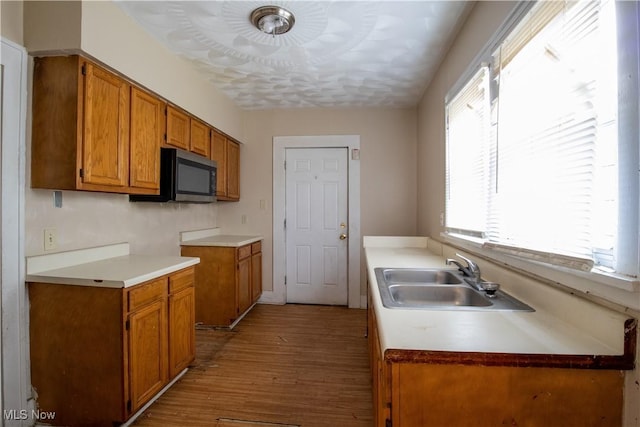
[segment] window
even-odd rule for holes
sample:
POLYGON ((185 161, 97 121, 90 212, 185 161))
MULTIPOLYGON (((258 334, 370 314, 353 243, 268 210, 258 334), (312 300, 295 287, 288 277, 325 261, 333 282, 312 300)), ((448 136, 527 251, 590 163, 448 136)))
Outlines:
POLYGON ((446 227, 448 233, 480 239, 486 246, 531 258, 584 270, 594 267, 631 276, 638 275, 638 167, 637 24, 616 23, 616 9, 630 6, 611 0, 523 3, 508 28, 488 46, 468 73, 446 99, 447 136, 446 227), (636 76, 636 83, 628 97, 618 76, 636 76), (635 43, 617 48, 630 34, 622 35, 635 25, 635 43), (625 161, 636 168, 624 166, 625 161))

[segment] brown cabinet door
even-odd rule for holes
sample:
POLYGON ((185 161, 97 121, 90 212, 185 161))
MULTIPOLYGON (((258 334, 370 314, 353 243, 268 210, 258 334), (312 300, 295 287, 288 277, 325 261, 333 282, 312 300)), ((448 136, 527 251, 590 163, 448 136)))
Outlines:
POLYGON ((213 131, 211 156, 212 160, 217 161, 217 188, 216 195, 219 197, 227 197, 227 140, 225 136, 217 132, 213 131))
POLYGON ((131 413, 135 412, 164 387, 168 379, 167 301, 166 296, 143 307, 129 315, 129 370, 131 413))
POLYGON ((208 157, 210 156, 210 130, 208 126, 202 122, 192 118, 190 121, 191 123, 190 151, 208 157))
POLYGON ((167 144, 179 148, 186 150, 189 150, 190 142, 190 120, 188 115, 173 107, 169 106, 167 108, 167 144))
POLYGON ((254 253, 251 258, 251 282, 252 302, 256 302, 260 298, 262 291, 262 256, 261 252, 257 253, 254 253))
POLYGON ((391 384, 389 379, 390 371, 389 365, 381 356, 381 349, 379 343, 379 337, 377 329, 377 323, 370 298, 368 312, 368 334, 370 358, 370 366, 372 375, 373 393, 373 403, 374 427, 386 427, 391 420, 391 384))
POLYGON ((227 154, 227 195, 230 200, 239 200, 240 196, 240 148, 239 144, 233 141, 228 141, 227 154))
POLYGON ((169 377, 172 378, 179 374, 182 370, 188 367, 195 357, 195 293, 193 287, 187 287, 169 296, 169 377))
POLYGON ((252 302, 251 297, 251 258, 248 257, 239 261, 238 260, 237 279, 237 313, 242 314, 250 307, 252 302))
POLYGON ((82 183, 89 184, 124 187, 128 186, 129 172, 129 86, 126 82, 114 75, 88 62, 85 65, 84 94, 84 119, 82 148, 83 152, 82 183))
POLYGON ((164 103, 157 98, 135 87, 131 91, 131 123, 130 144, 130 179, 129 184, 132 188, 130 192, 135 193, 136 188, 156 190, 155 194, 159 194, 160 166, 160 147, 163 141, 165 125, 164 118, 164 103))

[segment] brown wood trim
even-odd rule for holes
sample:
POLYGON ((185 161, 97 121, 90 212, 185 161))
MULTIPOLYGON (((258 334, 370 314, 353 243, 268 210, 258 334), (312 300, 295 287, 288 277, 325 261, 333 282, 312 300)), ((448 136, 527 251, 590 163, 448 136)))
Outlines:
POLYGON ((624 340, 624 355, 570 355, 536 354, 489 353, 477 352, 460 352, 388 349, 384 353, 384 360, 394 363, 422 363, 493 366, 534 367, 589 369, 633 370, 635 366, 635 358, 637 339, 637 319, 628 319, 625 323, 624 340))

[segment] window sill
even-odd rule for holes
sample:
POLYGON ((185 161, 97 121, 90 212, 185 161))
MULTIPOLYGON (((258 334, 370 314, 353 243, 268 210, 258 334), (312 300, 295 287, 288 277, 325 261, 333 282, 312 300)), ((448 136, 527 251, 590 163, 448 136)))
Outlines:
POLYGON ((604 271, 595 268, 590 271, 582 271, 521 258, 483 247, 484 240, 480 239, 443 232, 440 235, 444 242, 479 255, 490 261, 494 261, 512 268, 526 272, 551 282, 588 294, 592 294, 611 302, 636 310, 640 310, 640 280, 630 277, 604 271))

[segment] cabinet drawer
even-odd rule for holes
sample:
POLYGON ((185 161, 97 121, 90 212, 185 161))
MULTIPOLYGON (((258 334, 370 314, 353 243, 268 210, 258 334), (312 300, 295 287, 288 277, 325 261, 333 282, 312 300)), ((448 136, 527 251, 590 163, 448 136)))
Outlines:
POLYGON ((184 270, 179 271, 169 276, 169 292, 174 293, 184 288, 188 287, 193 286, 194 282, 194 269, 195 268, 191 267, 184 270))
POLYGON ((253 243, 251 246, 251 253, 253 254, 261 252, 261 241, 260 241, 253 243))
POLYGON ((137 286, 130 290, 128 294, 128 307, 129 311, 132 311, 154 301, 165 297, 167 293, 167 281, 166 276, 137 286))
POLYGON ((238 249, 238 259, 240 260, 249 257, 251 254, 251 245, 246 245, 239 248, 238 249))

